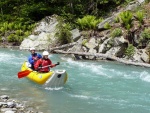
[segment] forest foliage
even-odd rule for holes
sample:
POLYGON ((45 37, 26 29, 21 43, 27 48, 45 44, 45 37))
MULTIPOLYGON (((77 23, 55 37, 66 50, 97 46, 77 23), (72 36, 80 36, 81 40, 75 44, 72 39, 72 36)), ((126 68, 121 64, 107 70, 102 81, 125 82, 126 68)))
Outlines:
MULTIPOLYGON (((16 20, 19 21, 26 22, 27 20, 31 22, 40 20, 46 16, 49 16, 55 14, 59 15, 63 17, 71 20, 75 18, 72 17, 79 18, 77 17, 82 17, 85 15, 101 16, 106 14, 106 12, 111 10, 122 3, 122 0, 80 0, 1 0, 0 5, 0 9, 1 11, 0 16, 1 21, 12 21, 16 20)), ((124 0, 127 2, 131 1, 133 0, 124 0)))
MULTIPOLYGON (((34 27, 35 27, 35 23, 39 21, 45 17, 46 16, 50 16, 54 14, 56 14, 60 16, 73 26, 78 23, 79 23, 80 18, 84 18, 84 16, 89 15, 93 15, 87 17, 94 18, 94 21, 90 27, 95 29, 96 24, 101 20, 95 19, 96 18, 100 18, 107 15, 108 14, 115 9, 118 5, 127 3, 134 0, 85 0, 1 0, 0 3, 0 39, 1 41, 3 36, 6 37, 9 42, 15 42, 17 41, 19 43, 23 40, 25 36, 29 35, 34 27)), ((84 27, 88 26, 86 24, 84 27)))

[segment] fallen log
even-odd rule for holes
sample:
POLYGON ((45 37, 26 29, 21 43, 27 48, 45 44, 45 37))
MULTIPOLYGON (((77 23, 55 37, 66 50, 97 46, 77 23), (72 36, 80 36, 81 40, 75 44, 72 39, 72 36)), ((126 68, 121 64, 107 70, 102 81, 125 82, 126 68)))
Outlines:
POLYGON ((54 52, 54 50, 57 50, 66 48, 71 47, 77 44, 77 42, 72 42, 74 43, 71 43, 60 46, 52 48, 49 49, 50 52, 54 52))
POLYGON ((86 55, 84 56, 91 56, 100 57, 113 60, 116 61, 129 65, 132 65, 146 67, 150 67, 150 64, 144 63, 135 62, 131 62, 131 61, 116 57, 117 56, 103 54, 99 53, 93 53, 79 52, 68 52, 61 50, 53 50, 57 53, 68 54, 72 54, 82 56, 86 55))

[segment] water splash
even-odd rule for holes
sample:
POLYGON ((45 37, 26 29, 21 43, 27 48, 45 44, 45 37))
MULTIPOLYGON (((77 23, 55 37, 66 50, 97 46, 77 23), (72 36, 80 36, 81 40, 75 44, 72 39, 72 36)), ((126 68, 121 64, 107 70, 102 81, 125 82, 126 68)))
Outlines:
POLYGON ((150 82, 150 74, 148 72, 144 71, 140 73, 140 79, 147 82, 150 82))

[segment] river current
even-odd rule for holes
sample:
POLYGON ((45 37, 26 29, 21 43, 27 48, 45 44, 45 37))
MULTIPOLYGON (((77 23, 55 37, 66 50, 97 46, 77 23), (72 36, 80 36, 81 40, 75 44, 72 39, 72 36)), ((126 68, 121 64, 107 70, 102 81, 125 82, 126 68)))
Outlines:
POLYGON ((68 74, 68 80, 63 87, 55 88, 45 87, 37 84, 25 78, 18 79, 17 74, 20 70, 22 63, 27 60, 27 58, 30 53, 29 51, 23 51, 11 49, 0 48, 0 95, 7 95, 12 98, 16 98, 20 101, 24 102, 27 106, 32 107, 44 113, 149 113, 150 111, 150 68, 139 67, 117 63, 118 62, 102 61, 83 61, 79 60, 75 61, 63 55, 55 54, 51 54, 49 57, 52 61, 54 63, 60 62, 60 65, 51 70, 61 69, 65 69, 68 74))

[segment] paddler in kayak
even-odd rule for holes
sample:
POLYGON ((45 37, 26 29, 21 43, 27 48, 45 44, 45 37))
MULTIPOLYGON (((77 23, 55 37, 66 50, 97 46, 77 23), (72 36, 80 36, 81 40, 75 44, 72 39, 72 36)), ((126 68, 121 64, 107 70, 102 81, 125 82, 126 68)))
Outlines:
POLYGON ((50 71, 50 68, 49 67, 53 68, 54 67, 57 65, 59 65, 59 61, 57 64, 52 64, 52 62, 48 57, 49 54, 48 51, 45 51, 42 53, 43 57, 36 62, 34 66, 35 70, 37 70, 39 72, 45 73, 50 71))
POLYGON ((35 48, 33 47, 31 48, 30 49, 31 54, 28 58, 28 61, 31 65, 31 69, 35 70, 34 69, 34 66, 37 60, 40 60, 38 59, 42 58, 41 54, 35 52, 35 48))

